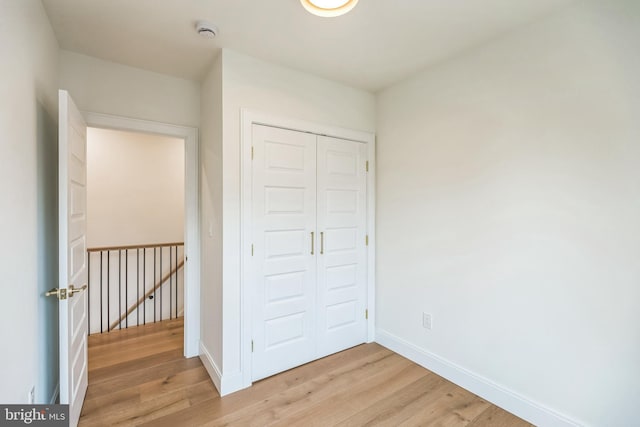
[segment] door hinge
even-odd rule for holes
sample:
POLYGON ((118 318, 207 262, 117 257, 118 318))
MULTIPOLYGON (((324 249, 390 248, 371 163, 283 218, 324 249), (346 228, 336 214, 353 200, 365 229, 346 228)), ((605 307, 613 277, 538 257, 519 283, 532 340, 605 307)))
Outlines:
POLYGON ((369 162, 367 159, 365 167, 367 173, 369 170, 369 162))
POLYGON ((252 244, 251 247, 251 256, 254 256, 254 244, 252 244))
POLYGON ((254 148, 252 145, 251 150, 251 160, 255 159, 254 158, 254 148))
POLYGON ((369 238, 367 234, 365 237, 365 245, 368 246, 369 244, 369 238))
POLYGON ((254 350, 254 342, 255 341, 251 340, 251 351, 253 354, 254 350))
POLYGON ((365 312, 365 319, 369 320, 368 319, 368 309, 366 309, 365 312))

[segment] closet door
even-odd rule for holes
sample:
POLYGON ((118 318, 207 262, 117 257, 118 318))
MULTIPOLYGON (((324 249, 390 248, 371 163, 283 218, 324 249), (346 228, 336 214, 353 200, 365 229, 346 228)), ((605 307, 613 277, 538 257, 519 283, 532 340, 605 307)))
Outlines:
POLYGON ((316 135, 257 125, 253 125, 253 174, 252 178, 253 196, 253 278, 249 284, 254 290, 252 295, 254 310, 251 314, 253 327, 253 380, 257 380, 308 362, 317 357, 315 324, 317 315, 316 278, 316 253, 311 233, 316 234, 316 135))
POLYGON ((318 358, 365 342, 367 338, 367 327, 365 315, 367 297, 366 284, 367 259, 366 252, 366 144, 319 136, 317 148, 317 229, 319 234, 318 269, 318 314, 316 327, 318 335, 318 358))

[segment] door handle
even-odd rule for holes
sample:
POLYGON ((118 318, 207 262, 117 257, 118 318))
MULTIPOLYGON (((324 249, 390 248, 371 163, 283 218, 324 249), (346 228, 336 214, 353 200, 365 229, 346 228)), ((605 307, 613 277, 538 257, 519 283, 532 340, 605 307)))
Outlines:
POLYGON ((315 247, 314 240, 314 232, 311 232, 311 250, 310 254, 313 255, 314 255, 314 245, 315 247))
POLYGON ((62 289, 54 288, 45 293, 45 296, 56 296, 59 300, 63 300, 67 299, 67 289, 63 288, 62 289))
POLYGON ((320 253, 321 255, 324 254, 324 232, 320 232, 321 243, 320 246, 320 253))
POLYGON ((79 288, 75 288, 74 285, 70 285, 68 291, 69 297, 73 297, 75 294, 83 291, 87 289, 87 284, 86 284, 79 288))

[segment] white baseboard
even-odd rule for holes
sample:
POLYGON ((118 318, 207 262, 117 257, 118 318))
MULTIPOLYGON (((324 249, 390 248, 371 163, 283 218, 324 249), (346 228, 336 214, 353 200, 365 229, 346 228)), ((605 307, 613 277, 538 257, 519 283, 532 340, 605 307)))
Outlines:
POLYGON ((248 387, 243 382, 243 377, 241 372, 232 374, 223 375, 217 366, 207 348, 200 342, 200 354, 199 356, 202 362, 210 376, 221 397, 243 389, 248 387))
POLYGON ((450 381, 535 425, 547 427, 576 427, 582 425, 576 421, 499 385, 489 380, 408 342, 386 331, 377 328, 375 341, 380 344, 450 381))
POLYGON ((50 405, 56 404, 56 403, 58 400, 60 388, 60 384, 58 383, 57 383, 49 402, 50 405))
POLYGON ((221 390, 222 374, 215 363, 211 355, 206 347, 200 341, 200 354, 199 356, 202 362, 210 376, 214 385, 220 394, 222 395, 221 390))

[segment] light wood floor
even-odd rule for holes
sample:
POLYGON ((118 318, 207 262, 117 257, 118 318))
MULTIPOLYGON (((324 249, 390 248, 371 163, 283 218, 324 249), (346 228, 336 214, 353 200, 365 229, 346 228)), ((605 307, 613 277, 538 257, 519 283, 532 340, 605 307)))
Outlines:
POLYGON ((377 344, 362 345, 255 383, 251 388, 220 398, 198 358, 186 359, 182 358, 183 322, 180 319, 89 337, 89 386, 80 421, 80 426, 142 425, 157 427, 198 426, 360 426, 376 425, 389 426, 430 426, 521 427, 529 424, 377 344))

